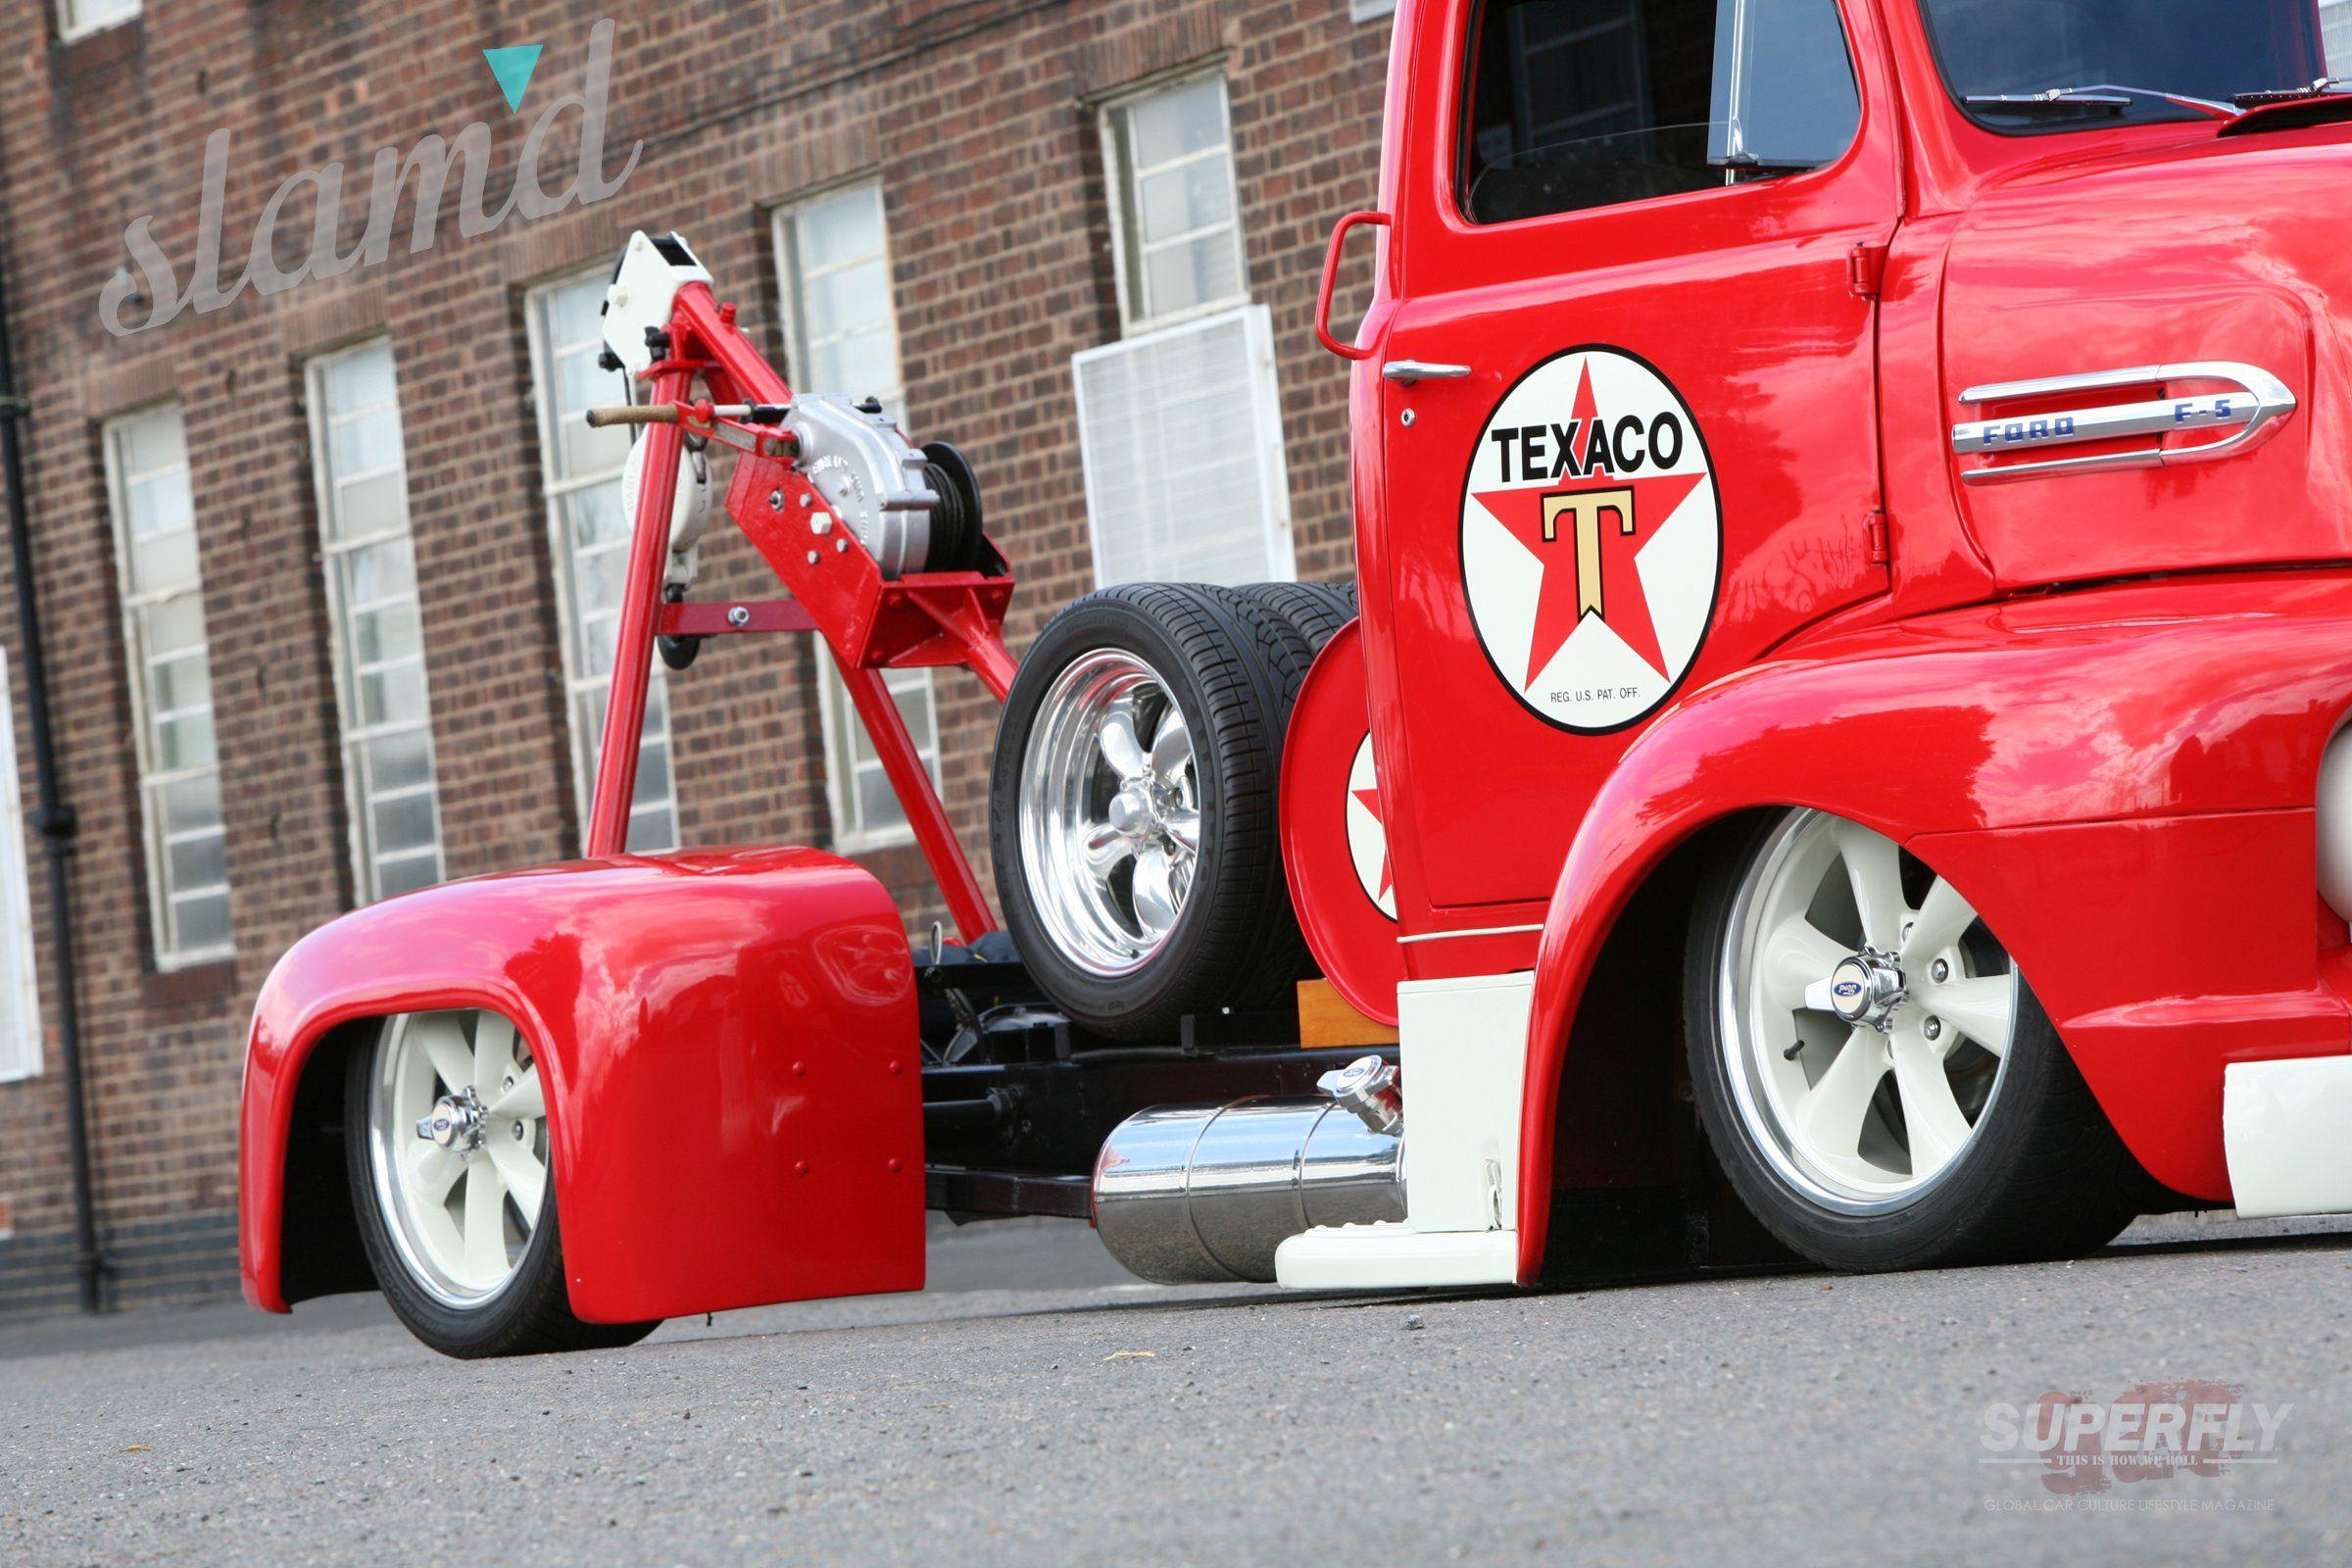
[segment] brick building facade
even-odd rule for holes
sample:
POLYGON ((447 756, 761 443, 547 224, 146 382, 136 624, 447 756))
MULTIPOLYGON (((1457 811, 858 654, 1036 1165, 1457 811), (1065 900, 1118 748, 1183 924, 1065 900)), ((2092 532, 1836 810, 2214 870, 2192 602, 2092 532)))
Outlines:
MULTIPOLYGON (((1309 317, 1330 222, 1373 198, 1389 25, 1380 0, 839 0, 677 7, 281 0, 48 0, 0 15, 11 112, 0 131, 12 340, 25 419, 29 528, 65 797, 79 821, 71 884, 90 1147, 110 1299, 126 1302, 221 1291, 233 1277, 234 1112, 246 1020, 270 963, 299 935, 379 891, 576 854, 583 815, 574 758, 594 743, 609 448, 570 447, 549 412, 586 394, 578 307, 633 227, 682 231, 796 384, 834 365, 897 384, 811 387, 896 398, 915 440, 953 439, 979 469, 995 535, 1022 577, 1012 646, 1105 572, 1165 577, 1192 547, 1157 498, 1113 492, 1135 455, 1103 418, 1091 506, 1078 386, 1128 411, 1181 368, 1103 349, 1221 330, 1271 346, 1270 363, 1202 404, 1265 442, 1270 481, 1219 539, 1266 542, 1267 575, 1336 578, 1350 572, 1344 368, 1314 348, 1309 317), (527 126, 587 75, 593 24, 613 19, 606 169, 642 157, 613 196, 464 236, 454 176, 434 245, 117 337, 100 323, 99 292, 125 262, 124 226, 145 214, 187 283, 209 135, 229 129, 221 283, 231 282, 265 204, 290 173, 343 164, 338 248, 362 240, 373 154, 489 125, 488 210, 511 191, 527 126), (510 114, 482 48, 545 44, 521 110, 510 114)), ((719 644, 663 687, 676 788, 641 787, 639 822, 651 841, 839 843, 890 882, 918 928, 934 913, 920 861, 869 800, 808 643, 719 644)), ((0 1054, 0 1312, 68 1305, 75 1286, 53 951, 34 840, 20 865, 0 856, 0 916, 35 937, 16 975, 17 1041, 0 1054)), ((944 797, 968 845, 983 848, 994 706, 967 677, 905 695, 935 737, 944 797)), ((713 533, 703 596, 769 593, 744 541, 713 533)), ((312 193, 284 206, 275 265, 290 271, 309 249, 312 193)), ((570 169, 582 117, 556 117, 542 167, 570 169)), ((14 623, 5 631, 17 736, 28 734, 14 623)), ((1164 490, 1198 477, 1163 454, 1143 456, 1164 490)))

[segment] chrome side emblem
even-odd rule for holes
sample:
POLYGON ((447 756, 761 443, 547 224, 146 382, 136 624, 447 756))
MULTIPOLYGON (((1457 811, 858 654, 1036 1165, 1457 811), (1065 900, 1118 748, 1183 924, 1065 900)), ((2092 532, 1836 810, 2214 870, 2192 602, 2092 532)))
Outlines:
POLYGON ((1954 453, 1981 456, 2150 435, 2159 437, 2159 445, 2124 452, 1965 470, 1962 478, 1973 485, 2083 472, 2180 466, 2215 461, 2246 453, 2292 416, 2298 405, 2294 393, 2274 374, 2252 366, 2223 361, 2138 367, 2044 379, 1974 386, 1960 395, 1971 406, 2064 397, 2134 386, 2190 381, 2225 383, 2235 390, 2132 403, 2061 410, 1959 424, 1951 430, 1954 453), (2236 433, 2221 441, 2183 449, 2165 449, 2160 438, 2168 432, 2233 427, 2236 433))

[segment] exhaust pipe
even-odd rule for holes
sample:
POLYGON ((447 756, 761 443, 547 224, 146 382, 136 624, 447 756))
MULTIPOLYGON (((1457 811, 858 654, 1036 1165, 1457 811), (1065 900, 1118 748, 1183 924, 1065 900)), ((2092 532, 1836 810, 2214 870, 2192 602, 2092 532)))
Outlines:
POLYGON ((1394 1065, 1368 1055, 1318 1080, 1326 1098, 1250 1098, 1224 1104, 1180 1104, 1148 1108, 1115 1127, 1099 1155, 1093 1182, 1093 1218, 1102 1240, 1120 1264, 1145 1279, 1167 1284, 1275 1281, 1275 1252, 1283 1241, 1314 1227, 1403 1220, 1406 1212, 1402 1159, 1402 1107, 1394 1065))

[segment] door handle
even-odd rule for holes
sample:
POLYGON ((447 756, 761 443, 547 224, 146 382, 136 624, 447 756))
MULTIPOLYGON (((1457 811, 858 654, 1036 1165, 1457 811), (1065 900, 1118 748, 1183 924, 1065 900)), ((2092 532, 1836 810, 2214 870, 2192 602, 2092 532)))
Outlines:
POLYGON ((1399 360, 1384 366, 1381 375, 1388 380, 1407 385, 1424 380, 1454 380, 1468 378, 1474 372, 1470 366, 1428 363, 1410 360, 1399 360))

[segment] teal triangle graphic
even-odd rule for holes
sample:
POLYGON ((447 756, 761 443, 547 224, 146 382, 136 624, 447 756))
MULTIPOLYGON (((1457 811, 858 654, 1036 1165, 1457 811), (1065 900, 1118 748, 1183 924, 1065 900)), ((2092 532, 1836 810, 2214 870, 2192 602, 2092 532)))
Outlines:
POLYGON ((487 49, 482 52, 513 113, 518 112, 544 45, 525 45, 487 49))

